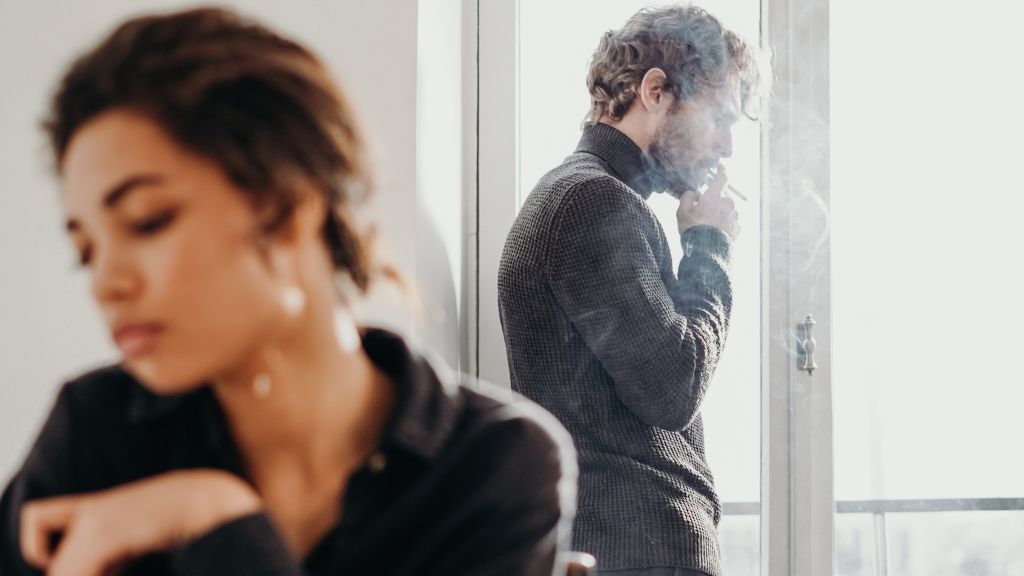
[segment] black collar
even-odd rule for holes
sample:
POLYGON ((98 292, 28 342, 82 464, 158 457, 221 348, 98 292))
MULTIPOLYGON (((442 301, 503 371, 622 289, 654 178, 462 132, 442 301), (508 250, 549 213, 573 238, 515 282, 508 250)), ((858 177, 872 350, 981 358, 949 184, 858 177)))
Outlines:
POLYGON ((456 377, 449 373, 442 362, 433 364, 420 355, 412 351, 401 337, 388 331, 377 329, 368 329, 363 332, 363 347, 374 364, 390 376, 395 386, 395 404, 389 421, 386 426, 382 443, 383 447, 390 445, 406 449, 426 459, 432 459, 438 454, 452 433, 461 406, 462 396, 457 393, 456 377))
POLYGON ((593 154, 606 162, 617 177, 646 199, 655 189, 654 173, 652 161, 632 139, 619 130, 607 124, 598 122, 585 127, 576 151, 593 154))
MULTIPOLYGON (((363 329, 362 334, 362 346, 373 363, 390 377, 395 387, 395 403, 382 437, 381 448, 385 450, 396 447, 428 460, 433 459, 441 450, 453 430, 461 405, 461 396, 457 394, 456 378, 446 372, 441 362, 436 370, 427 359, 412 351, 399 335, 380 329, 363 329)), ((136 393, 129 406, 128 418, 134 422, 150 421, 174 412, 175 408, 189 401, 197 401, 207 404, 217 401, 208 385, 196 391, 177 396, 159 396, 149 391, 140 384, 136 386, 136 393)), ((209 441, 214 445, 221 444, 219 423, 208 421, 202 424, 210 434, 209 441)), ((213 409, 203 411, 213 421, 219 413, 219 406, 208 406, 213 409)))

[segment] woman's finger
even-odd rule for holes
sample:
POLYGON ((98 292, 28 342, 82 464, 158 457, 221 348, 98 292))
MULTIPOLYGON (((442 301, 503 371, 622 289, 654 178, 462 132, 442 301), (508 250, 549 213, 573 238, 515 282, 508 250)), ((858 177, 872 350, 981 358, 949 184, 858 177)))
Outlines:
POLYGON ((102 576, 109 563, 107 556, 108 548, 105 544, 105 538, 95 529, 77 526, 71 528, 65 535, 55 553, 47 571, 47 576, 102 576))
POLYGON ((51 535, 64 532, 73 519, 82 496, 62 496, 42 500, 32 501, 22 507, 20 522, 20 543, 22 555, 27 563, 43 571, 49 564, 53 555, 50 544, 51 535))

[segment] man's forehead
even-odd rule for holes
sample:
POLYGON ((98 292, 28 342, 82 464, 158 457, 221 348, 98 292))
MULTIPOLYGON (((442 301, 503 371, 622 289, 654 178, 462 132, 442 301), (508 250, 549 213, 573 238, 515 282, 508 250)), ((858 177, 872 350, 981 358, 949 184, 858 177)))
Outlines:
POLYGON ((731 77, 721 84, 708 86, 703 92, 706 105, 723 113, 730 114, 734 116, 738 115, 741 107, 741 98, 739 80, 735 77, 731 77))

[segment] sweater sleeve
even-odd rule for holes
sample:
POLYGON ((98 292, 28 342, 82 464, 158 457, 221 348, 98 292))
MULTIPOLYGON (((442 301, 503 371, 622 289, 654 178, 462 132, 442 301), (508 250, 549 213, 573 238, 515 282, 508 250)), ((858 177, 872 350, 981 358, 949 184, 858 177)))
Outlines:
POLYGON ((685 430, 696 416, 724 345, 732 299, 728 270, 730 239, 719 229, 700 225, 681 235, 685 253, 676 276, 660 269, 653 244, 661 239, 659 224, 643 200, 612 177, 587 181, 570 190, 553 224, 547 261, 550 286, 560 307, 614 382, 616 393, 625 406, 646 424, 670 430, 685 430))

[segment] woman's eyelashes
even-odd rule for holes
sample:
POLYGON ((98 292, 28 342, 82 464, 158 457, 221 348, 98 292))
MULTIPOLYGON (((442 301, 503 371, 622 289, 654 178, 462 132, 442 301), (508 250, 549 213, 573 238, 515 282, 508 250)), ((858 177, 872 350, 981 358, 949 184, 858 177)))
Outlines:
POLYGON ((169 209, 160 212, 153 216, 134 222, 131 226, 134 233, 139 236, 149 236, 158 233, 169 225, 177 215, 177 209, 169 209))
MULTIPOLYGON (((128 224, 128 228, 132 235, 143 238, 152 236, 164 230, 174 221, 178 214, 177 208, 173 208, 159 212, 152 216, 137 220, 128 224)), ((93 248, 89 243, 78 249, 77 267, 86 268, 91 264, 93 248)))

